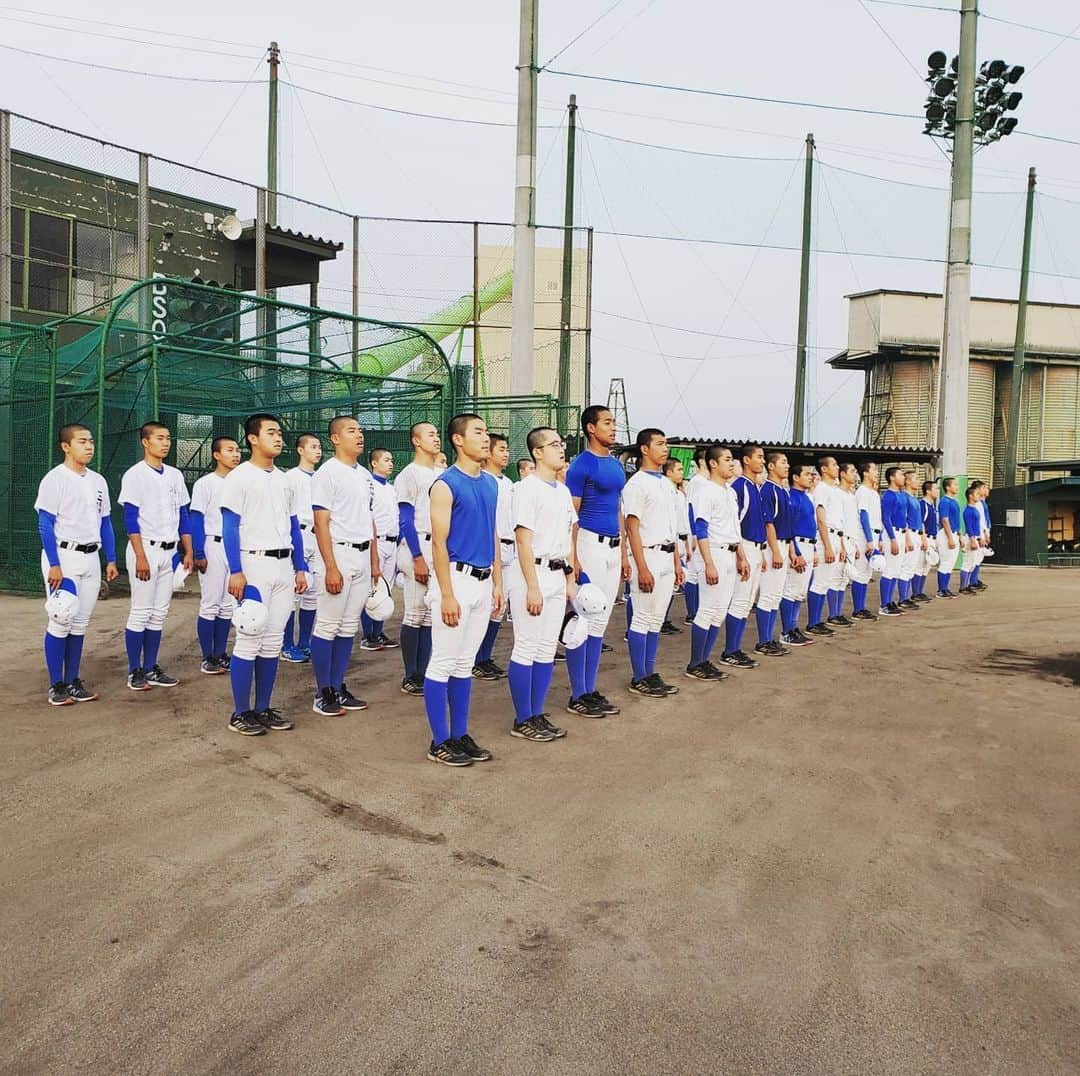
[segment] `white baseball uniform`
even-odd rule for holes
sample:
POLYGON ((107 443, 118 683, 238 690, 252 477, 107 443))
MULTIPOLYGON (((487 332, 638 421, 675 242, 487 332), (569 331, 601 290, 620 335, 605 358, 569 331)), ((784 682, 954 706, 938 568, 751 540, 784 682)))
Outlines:
POLYGON ((137 578, 135 552, 129 540, 126 552, 126 564, 130 587, 130 610, 126 628, 133 631, 162 630, 171 604, 173 576, 173 556, 179 544, 179 515, 181 507, 189 504, 190 499, 181 471, 166 464, 158 471, 143 460, 129 468, 123 475, 119 498, 120 504, 136 506, 144 552, 150 568, 150 579, 146 581, 137 578))
MULTIPOLYGON (((772 561, 772 552, 768 548, 764 551, 767 568, 761 575, 757 600, 757 608, 768 613, 777 611, 785 589, 789 564, 788 556, 789 542, 777 533, 777 543, 782 565, 779 569, 775 568, 772 561)), ((788 499, 788 491, 782 486, 767 478, 760 491, 765 519, 776 527, 775 517, 780 503, 788 499)))
POLYGON ((224 489, 225 478, 215 473, 210 473, 198 478, 192 489, 190 511, 202 513, 204 529, 206 569, 198 574, 200 593, 199 617, 206 619, 231 619, 235 605, 234 600, 228 592, 229 571, 222 539, 221 499, 224 489))
POLYGON ((572 527, 577 518, 569 490, 559 482, 547 483, 532 473, 515 485, 511 509, 513 527, 530 530, 537 580, 543 599, 543 611, 538 615, 529 614, 526 607, 527 584, 516 557, 506 569, 505 585, 512 612, 514 639, 511 661, 523 665, 553 662, 566 608, 566 573, 555 562, 570 564, 572 527))
POLYGON ((624 518, 636 518, 639 523, 639 534, 647 567, 655 580, 651 592, 640 590, 638 564, 631 554, 631 591, 633 614, 629 630, 641 634, 660 632, 674 588, 677 542, 676 503, 672 495, 673 488, 662 472, 649 472, 639 469, 627 482, 622 491, 622 509, 624 518))
POLYGON ((334 556, 343 581, 342 590, 336 594, 328 593, 325 584, 326 565, 321 557, 317 569, 321 574, 316 620, 312 635, 325 640, 356 635, 365 603, 372 592, 370 545, 375 539, 373 514, 374 482, 369 472, 359 464, 349 465, 334 457, 323 463, 316 473, 312 488, 313 510, 325 509, 330 515, 329 527, 334 556))
POLYGON ((842 493, 838 485, 829 484, 824 478, 816 485, 813 495, 816 516, 819 508, 823 508, 830 542, 835 559, 831 565, 825 561, 824 543, 819 544, 820 563, 815 567, 813 577, 809 585, 810 592, 824 596, 829 590, 843 590, 843 576, 844 566, 840 547, 844 531, 844 519, 842 493))
POLYGON ((284 473, 293 493, 295 512, 299 522, 304 545, 304 556, 309 568, 308 576, 309 586, 306 591, 294 599, 294 609, 313 610, 317 608, 318 586, 316 579, 316 570, 319 560, 319 553, 314 534, 314 521, 312 507, 312 487, 316 471, 309 472, 299 467, 294 467, 284 473))
POLYGON ((714 584, 708 583, 705 565, 699 549, 694 558, 699 561, 699 607, 694 620, 694 626, 704 629, 722 626, 728 613, 738 577, 736 548, 741 544, 737 499, 734 490, 728 485, 705 479, 694 492, 692 501, 695 520, 702 519, 707 523, 707 537, 699 540, 699 548, 703 541, 708 541, 711 556, 718 575, 718 581, 714 584))
MULTIPOLYGON (((695 493, 703 483, 707 484, 709 480, 698 471, 684 484, 685 495, 687 503, 687 510, 684 514, 689 522, 690 515, 694 510, 695 493)), ((693 584, 700 584, 699 571, 701 562, 699 557, 692 555, 686 571, 686 583, 693 584)), ((697 541, 692 526, 690 535, 692 546, 696 547, 697 541)))
MULTIPOLYGON (((504 573, 516 559, 516 543, 514 535, 513 510, 514 483, 504 474, 494 475, 497 485, 496 522, 496 532, 498 536, 500 561, 504 573)), ((501 621, 506 610, 502 609, 497 615, 493 611, 491 619, 501 621)))
MULTIPOLYGON (((797 504, 802 505, 801 498, 812 496, 804 491, 792 488, 789 493, 792 503, 794 542, 798 554, 804 558, 805 566, 801 572, 789 567, 786 573, 783 595, 784 599, 798 603, 805 601, 813 572, 814 573, 818 547, 818 537, 815 525, 812 534, 799 533, 800 514, 796 509, 797 504)), ((804 521, 801 529, 807 529, 804 521)))
POLYGON ((874 547, 879 547, 885 539, 883 524, 880 494, 874 489, 861 483, 855 492, 856 506, 860 514, 859 525, 859 534, 865 539, 861 524, 861 512, 867 512, 873 540, 872 545, 863 544, 865 562, 853 577, 855 581, 868 584, 872 577, 872 564, 871 557, 874 547))
MULTIPOLYGON (((432 564, 431 551, 430 489, 437 476, 436 470, 413 461, 404 468, 395 479, 394 487, 398 503, 412 505, 414 510, 414 522, 421 555, 426 562, 430 573, 432 564)), ((413 555, 403 534, 398 541, 397 565, 405 580, 404 597, 403 625, 413 627, 432 626, 431 609, 427 602, 427 585, 416 582, 413 555)))
POLYGON ((296 512, 293 490, 284 472, 275 467, 267 471, 247 461, 238 466, 225 478, 220 505, 239 516, 240 568, 249 584, 257 589, 268 613, 266 626, 260 635, 236 634, 233 650, 233 657, 251 661, 257 657, 276 658, 281 652, 285 624, 292 610, 295 590, 295 569, 292 562, 293 546, 291 518, 296 512))
POLYGON ((397 495, 393 483, 372 474, 373 490, 372 511, 377 534, 380 569, 383 578, 392 589, 397 572, 397 548, 399 537, 399 519, 397 495))
MULTIPOLYGON (((54 516, 56 521, 54 527, 59 565, 65 577, 73 582, 77 590, 78 607, 67 625, 59 625, 50 618, 47 628, 48 634, 58 638, 85 634, 100 591, 101 572, 98 551, 101 541, 101 522, 111 514, 111 507, 106 479, 98 473, 88 469, 82 475, 61 463, 46 473, 39 485, 34 511, 45 511, 54 516), (78 546, 94 548, 80 553, 78 546)), ((41 557, 43 577, 47 580, 50 565, 44 550, 41 557)))
POLYGON ((870 575, 866 541, 862 529, 856 493, 840 487, 840 496, 842 505, 846 555, 842 567, 842 586, 845 590, 851 582, 869 583, 870 575))

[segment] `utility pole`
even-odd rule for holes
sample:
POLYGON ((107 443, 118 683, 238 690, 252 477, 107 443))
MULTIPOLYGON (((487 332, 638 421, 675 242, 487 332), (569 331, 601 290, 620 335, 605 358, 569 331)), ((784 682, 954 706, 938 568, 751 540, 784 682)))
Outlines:
POLYGON ((792 441, 800 444, 805 438, 808 315, 812 216, 813 168, 815 144, 813 134, 808 132, 805 145, 803 219, 798 322, 796 369, 792 441))
POLYGON ((560 409, 559 420, 563 420, 570 402, 571 386, 571 344, 573 247, 576 126, 576 95, 571 94, 569 98, 566 170, 564 238, 562 269, 561 324, 557 395, 560 409))
POLYGON ((536 160, 537 0, 520 0, 520 22, 519 45, 514 227, 514 269, 511 320, 511 357, 510 390, 513 395, 528 395, 534 392, 535 251, 534 211, 536 160))
POLYGON ((1012 367, 1011 395, 1006 443, 1006 456, 1004 485, 1011 486, 1015 484, 1019 447, 1021 403, 1026 353, 1026 320, 1027 316, 1029 275, 1036 181, 1036 171, 1033 167, 1029 169, 1016 328, 1012 367))
POLYGON ((280 51, 277 41, 271 41, 268 56, 269 72, 267 161, 268 219, 269 226, 277 226, 278 156, 278 71, 280 63, 280 51))
POLYGON ((961 23, 956 96, 956 117, 953 147, 948 265, 945 292, 945 318, 941 362, 941 403, 938 414, 938 443, 942 451, 942 475, 959 478, 961 492, 966 486, 967 468, 971 276, 971 221, 978 0, 961 0, 961 23))

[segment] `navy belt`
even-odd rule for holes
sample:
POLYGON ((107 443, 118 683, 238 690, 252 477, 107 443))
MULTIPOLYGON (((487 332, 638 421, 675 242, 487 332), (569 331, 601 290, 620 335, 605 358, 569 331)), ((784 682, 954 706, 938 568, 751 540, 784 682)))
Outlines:
POLYGON ((100 547, 100 543, 95 543, 77 544, 73 542, 65 541, 61 541, 57 543, 59 548, 72 550, 80 553, 89 554, 97 552, 100 547))
POLYGON ((607 544, 612 548, 618 548, 622 539, 618 536, 612 536, 597 534, 596 537, 601 544, 607 544))
POLYGON ((369 540, 359 543, 340 540, 333 543, 336 545, 351 548, 362 552, 367 550, 370 546, 371 542, 369 540))
POLYGON ((177 540, 169 541, 163 541, 143 538, 144 544, 147 544, 158 547, 166 551, 174 549, 179 544, 177 540))
POLYGON ((456 562, 454 565, 455 570, 459 572, 465 573, 476 579, 483 581, 489 578, 492 574, 492 568, 475 566, 466 562, 456 562))
POLYGON ((270 549, 266 550, 244 550, 243 552, 249 555, 268 557, 274 559, 284 559, 290 557, 292 553, 292 549, 270 549))
MULTIPOLYGON (((558 570, 568 575, 572 573, 573 569, 563 558, 552 558, 547 560, 546 565, 550 570, 554 571, 558 570)), ((541 557, 534 558, 534 563, 538 565, 544 563, 545 558, 541 557)))
POLYGON ((380 540, 381 540, 393 543, 397 543, 399 540, 399 535, 386 535, 380 536, 380 540))

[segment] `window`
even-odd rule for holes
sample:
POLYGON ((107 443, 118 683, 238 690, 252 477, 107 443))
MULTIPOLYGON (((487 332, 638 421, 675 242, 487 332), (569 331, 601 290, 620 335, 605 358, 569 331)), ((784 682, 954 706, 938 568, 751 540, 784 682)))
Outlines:
POLYGON ((71 233, 71 220, 30 211, 29 216, 27 258, 27 309, 56 313, 67 313, 69 308, 69 288, 71 233))
POLYGON ((25 219, 25 210, 13 207, 10 214, 11 228, 11 250, 12 256, 10 301, 13 308, 24 308, 24 293, 25 219))
POLYGON ((122 292, 136 277, 135 237, 131 233, 118 232, 92 224, 76 221, 74 235, 72 297, 72 310, 83 311, 106 302, 122 292))

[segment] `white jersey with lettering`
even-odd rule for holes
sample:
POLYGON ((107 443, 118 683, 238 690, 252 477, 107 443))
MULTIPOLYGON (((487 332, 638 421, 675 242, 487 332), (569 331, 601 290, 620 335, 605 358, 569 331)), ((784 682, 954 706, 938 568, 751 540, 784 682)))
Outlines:
POLYGON ((64 541, 79 545, 101 543, 101 520, 110 515, 111 509, 108 487, 105 478, 97 472, 88 469, 80 475, 62 463, 50 470, 41 480, 33 511, 46 511, 55 517, 55 536, 58 542, 64 541))
POLYGON ((221 504, 222 509, 227 509, 240 516, 239 535, 240 552, 288 549, 292 547, 291 517, 296 514, 293 490, 284 472, 275 467, 263 469, 246 460, 238 466, 225 478, 221 504))
POLYGON ((322 464, 315 476, 312 488, 313 510, 324 509, 330 513, 330 536, 333 541, 356 543, 372 540, 374 536, 373 525, 374 481, 368 470, 359 464, 350 465, 333 457, 322 464))
POLYGON ((639 532, 642 545, 647 548, 675 542, 676 538, 675 501, 671 494, 673 488, 662 472, 650 472, 639 470, 627 481, 622 492, 622 509, 624 517, 633 517, 639 519, 639 532))
POLYGON ((147 464, 144 459, 130 468, 123 475, 119 498, 120 504, 137 506, 140 531, 144 539, 160 542, 176 541, 178 537, 179 509, 189 503, 190 499, 181 471, 166 464, 159 470, 147 464))
POLYGON ((294 467, 285 472, 286 477, 293 492, 297 518, 301 525, 306 530, 313 525, 312 488, 316 471, 307 471, 300 467, 294 467))

